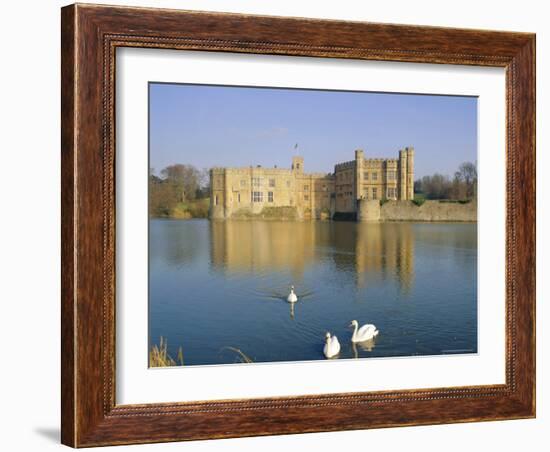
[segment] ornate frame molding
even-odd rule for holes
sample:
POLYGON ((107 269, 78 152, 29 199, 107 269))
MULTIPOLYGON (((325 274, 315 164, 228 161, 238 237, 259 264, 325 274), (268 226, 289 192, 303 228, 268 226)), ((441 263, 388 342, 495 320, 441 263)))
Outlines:
POLYGON ((73 447, 352 429, 533 417, 535 413, 535 37, 531 34, 256 16, 84 5, 77 4, 62 8, 62 442, 73 447), (115 107, 114 102, 116 51, 117 47, 140 47, 305 56, 506 67, 507 142, 506 261, 506 384, 499 385, 219 401, 119 406, 115 404, 115 107), (355 409, 369 410, 369 416, 357 417, 355 409), (331 417, 322 409, 331 406, 331 417))

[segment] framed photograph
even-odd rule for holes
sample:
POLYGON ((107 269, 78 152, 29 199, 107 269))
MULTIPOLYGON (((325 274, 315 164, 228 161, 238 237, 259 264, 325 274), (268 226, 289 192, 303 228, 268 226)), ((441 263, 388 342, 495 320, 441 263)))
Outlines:
POLYGON ((534 34, 75 4, 62 8, 62 443, 78 447, 523 418, 535 417, 535 38, 534 34))

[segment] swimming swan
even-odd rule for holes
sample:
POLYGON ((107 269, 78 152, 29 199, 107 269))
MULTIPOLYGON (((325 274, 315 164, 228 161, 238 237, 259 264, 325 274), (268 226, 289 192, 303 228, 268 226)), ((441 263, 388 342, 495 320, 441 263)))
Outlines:
POLYGON ((362 327, 358 329, 358 323, 356 320, 352 320, 350 327, 354 327, 354 332, 352 336, 351 341, 354 343, 362 342, 370 340, 377 336, 379 332, 374 324, 366 324, 362 326, 362 327))
POLYGON ((334 357, 338 355, 340 351, 340 345, 337 337, 335 336, 330 337, 332 336, 331 335, 328 331, 326 335, 325 345, 323 351, 326 358, 330 358, 334 357))
POLYGON ((294 291, 294 286, 291 286, 291 290, 290 293, 287 298, 287 302, 292 303, 294 303, 298 301, 298 298, 294 291))

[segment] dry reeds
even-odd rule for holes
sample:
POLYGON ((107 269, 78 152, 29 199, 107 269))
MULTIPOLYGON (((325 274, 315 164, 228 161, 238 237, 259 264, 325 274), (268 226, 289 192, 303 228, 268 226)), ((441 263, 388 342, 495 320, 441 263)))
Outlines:
POLYGON ((172 358, 168 353, 167 348, 167 342, 161 335, 160 340, 160 345, 153 345, 149 354, 149 367, 166 367, 184 365, 182 347, 179 348, 177 357, 177 361, 172 358))
POLYGON ((238 354, 240 358, 242 363, 253 363, 254 361, 243 352, 239 349, 234 347, 228 346, 227 346, 223 348, 226 349, 227 349, 232 351, 238 354))

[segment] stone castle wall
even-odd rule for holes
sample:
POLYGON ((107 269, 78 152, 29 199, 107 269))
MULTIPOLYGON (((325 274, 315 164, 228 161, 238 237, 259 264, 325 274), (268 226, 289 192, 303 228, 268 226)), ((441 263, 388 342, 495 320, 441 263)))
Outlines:
POLYGON ((290 169, 254 167, 242 168, 213 168, 210 173, 211 194, 210 199, 210 217, 214 219, 224 219, 239 216, 263 216, 264 209, 275 212, 287 207, 294 209, 299 219, 317 219, 332 218, 335 213, 357 215, 360 201, 370 201, 384 199, 401 200, 412 199, 413 195, 412 187, 414 171, 413 155, 414 151, 411 147, 399 151, 399 159, 365 158, 362 150, 355 151, 355 160, 335 164, 333 174, 304 173, 304 157, 294 156, 290 169))
POLYGON ((471 202, 463 204, 459 203, 442 202, 435 200, 427 200, 420 206, 415 205, 412 201, 389 201, 383 204, 380 208, 380 221, 416 221, 439 222, 477 222, 477 202, 471 202))
POLYGON ((292 169, 254 167, 246 168, 215 168, 211 170, 210 176, 211 180, 210 217, 214 219, 262 215, 264 210, 273 212, 286 211, 279 208, 290 208, 296 211, 298 218, 311 217, 319 218, 323 212, 328 214, 331 206, 331 194, 334 190, 334 177, 329 174, 311 173, 307 174, 303 173, 300 159, 295 157, 292 169))
POLYGON ((357 217, 357 221, 362 222, 376 222, 380 220, 381 208, 380 201, 374 200, 366 200, 358 200, 357 217))

